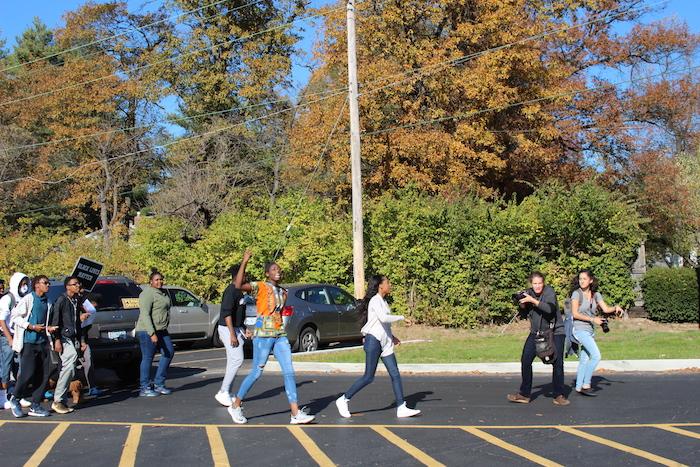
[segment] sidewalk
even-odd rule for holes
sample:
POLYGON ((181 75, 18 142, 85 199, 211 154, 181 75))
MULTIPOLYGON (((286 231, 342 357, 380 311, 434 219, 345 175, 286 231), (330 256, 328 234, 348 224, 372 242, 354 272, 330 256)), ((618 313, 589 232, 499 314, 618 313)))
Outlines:
MULTIPOLYGON (((399 363, 399 368, 402 374, 520 374, 520 362, 484 363, 434 364, 403 364, 399 363)), ((619 372, 642 372, 646 373, 676 371, 700 371, 700 359, 657 359, 653 360, 613 360, 601 361, 596 371, 619 372)), ((334 363, 312 362, 294 362, 295 372, 334 373, 355 373, 360 374, 364 372, 364 363, 334 363)), ((533 373, 551 373, 551 367, 536 360, 533 364, 533 373)), ((566 373, 575 373, 579 362, 575 359, 567 359, 564 364, 566 373)), ((271 359, 267 365, 265 371, 280 372, 280 368, 277 362, 271 359)), ((386 373, 386 369, 380 364, 377 369, 378 373, 386 373)))

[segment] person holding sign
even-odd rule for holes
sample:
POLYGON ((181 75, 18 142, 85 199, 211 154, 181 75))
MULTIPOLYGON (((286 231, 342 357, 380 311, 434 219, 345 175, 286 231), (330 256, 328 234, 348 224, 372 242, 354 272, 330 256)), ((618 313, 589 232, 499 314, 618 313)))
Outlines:
POLYGON ((163 288, 164 276, 154 268, 149 277, 149 286, 145 286, 139 297, 139 317, 135 329, 140 345, 142 357, 140 368, 140 389, 139 396, 146 397, 151 397, 170 394, 171 390, 165 386, 168 369, 174 355, 174 347, 167 330, 169 324, 171 301, 169 294, 163 288), (157 350, 161 354, 159 364, 151 388, 151 369, 154 356, 157 350))

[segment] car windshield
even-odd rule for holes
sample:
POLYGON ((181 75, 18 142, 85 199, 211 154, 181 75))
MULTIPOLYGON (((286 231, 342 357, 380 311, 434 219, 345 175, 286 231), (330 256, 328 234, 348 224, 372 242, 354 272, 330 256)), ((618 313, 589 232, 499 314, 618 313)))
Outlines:
MULTIPOLYGON (((98 280, 90 295, 96 298, 98 311, 109 311, 117 309, 138 309, 138 298, 141 290, 134 282, 120 282, 108 280, 98 280)), ((65 292, 65 288, 62 283, 51 286, 48 293, 49 301, 53 304, 59 296, 65 292)))

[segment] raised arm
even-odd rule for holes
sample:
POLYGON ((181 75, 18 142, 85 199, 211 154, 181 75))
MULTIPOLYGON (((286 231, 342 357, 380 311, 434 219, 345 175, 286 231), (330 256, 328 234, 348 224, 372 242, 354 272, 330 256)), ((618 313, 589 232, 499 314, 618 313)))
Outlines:
POLYGON ((242 262, 238 270, 234 283, 237 289, 248 292, 252 289, 250 283, 243 283, 245 275, 245 271, 248 263, 253 253, 247 248, 244 253, 242 262))
POLYGON ((619 306, 618 305, 612 306, 607 305, 603 299, 602 300, 602 296, 597 302, 598 305, 603 312, 603 313, 608 314, 617 313, 618 315, 622 315, 623 311, 623 309, 619 306))

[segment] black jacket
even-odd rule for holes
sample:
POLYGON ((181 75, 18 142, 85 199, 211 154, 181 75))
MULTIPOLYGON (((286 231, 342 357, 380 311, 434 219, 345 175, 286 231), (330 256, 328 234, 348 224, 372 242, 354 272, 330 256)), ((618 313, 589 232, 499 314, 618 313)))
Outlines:
POLYGON ((231 315, 233 328, 243 327, 245 318, 245 305, 240 303, 243 296, 242 292, 238 289, 233 284, 229 284, 225 290, 222 299, 220 311, 219 325, 226 326, 225 318, 231 315))
POLYGON ((541 295, 537 296, 532 288, 527 290, 528 295, 532 296, 541 302, 537 307, 532 304, 528 303, 522 313, 527 315, 531 324, 531 332, 535 333, 540 330, 545 330, 550 327, 550 323, 554 322, 554 335, 564 335, 565 333, 563 318, 558 305, 555 291, 551 286, 545 285, 541 295))
POLYGON ((80 315, 78 308, 78 297, 71 299, 65 293, 57 299, 52 308, 52 314, 50 324, 59 327, 58 331, 61 337, 79 340, 82 338, 80 315))

